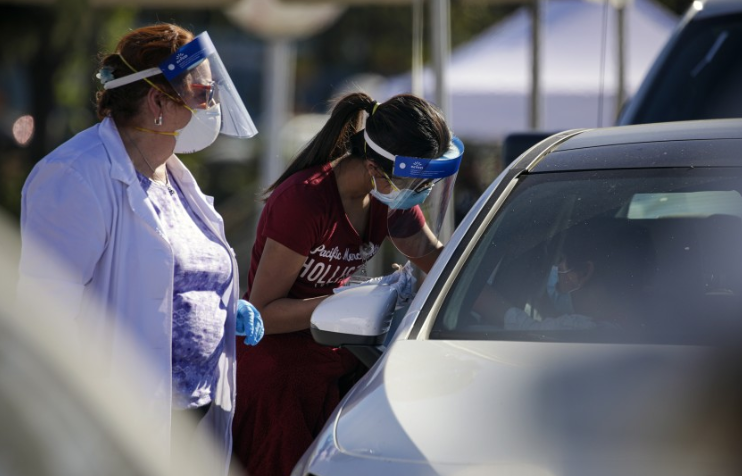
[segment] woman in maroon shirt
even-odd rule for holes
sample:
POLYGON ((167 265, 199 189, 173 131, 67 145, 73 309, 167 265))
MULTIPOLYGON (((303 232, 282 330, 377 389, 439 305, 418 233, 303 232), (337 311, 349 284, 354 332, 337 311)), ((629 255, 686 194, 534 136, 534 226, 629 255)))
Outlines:
POLYGON ((268 197, 260 218, 251 258, 246 297, 261 311, 266 335, 257 347, 238 345, 237 406, 233 429, 235 454, 251 476, 287 476, 340 400, 340 383, 359 369, 359 363, 347 350, 324 347, 314 342, 309 331, 311 314, 319 304, 373 256, 391 230, 400 230, 392 238, 403 253, 408 245, 410 260, 427 273, 443 247, 431 231, 419 206, 432 188, 434 181, 397 176, 394 158, 436 163, 450 148, 453 137, 439 110, 421 98, 402 94, 380 104, 361 92, 340 98, 324 128, 314 137, 277 181, 267 191, 268 197))

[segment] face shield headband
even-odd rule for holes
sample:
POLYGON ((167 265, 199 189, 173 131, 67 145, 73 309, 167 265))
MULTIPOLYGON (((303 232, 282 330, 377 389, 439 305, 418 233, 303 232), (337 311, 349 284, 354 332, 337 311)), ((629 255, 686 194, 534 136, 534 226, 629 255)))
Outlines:
POLYGON ((388 235, 392 243, 401 253, 409 258, 422 257, 436 250, 452 194, 454 182, 464 153, 464 146, 460 139, 453 137, 446 152, 440 157, 435 159, 425 159, 416 157, 398 156, 387 151, 374 142, 364 129, 365 144, 377 154, 393 162, 393 175, 385 179, 393 186, 391 192, 381 194, 373 181, 374 189, 370 192, 375 198, 388 206, 387 225, 388 235))
POLYGON ((374 142, 369 136, 367 130, 364 130, 364 138, 368 146, 375 152, 393 162, 394 166, 393 172, 393 176, 409 179, 416 179, 422 181, 434 181, 457 174, 464 151, 464 146, 460 139, 454 136, 451 141, 448 149, 441 157, 433 159, 428 159, 395 155, 387 151, 374 142))
POLYGON ((218 54, 207 32, 203 32, 169 56, 156 67, 138 71, 133 68, 121 57, 124 62, 135 73, 125 76, 105 81, 103 87, 107 90, 126 85, 143 79, 153 87, 161 91, 156 85, 147 79, 158 74, 163 74, 178 94, 185 106, 194 113, 203 103, 202 99, 207 101, 204 105, 220 104, 221 114, 221 126, 220 133, 234 137, 247 138, 254 136, 257 130, 218 54), (190 82, 185 76, 191 75, 190 82))

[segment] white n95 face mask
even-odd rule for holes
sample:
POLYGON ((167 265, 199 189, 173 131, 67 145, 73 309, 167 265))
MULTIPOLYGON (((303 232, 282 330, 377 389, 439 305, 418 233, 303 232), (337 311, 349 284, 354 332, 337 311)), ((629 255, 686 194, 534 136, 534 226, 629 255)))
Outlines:
POLYGON ((219 103, 205 109, 194 109, 191 118, 184 128, 177 131, 174 152, 186 154, 200 151, 212 144, 216 139, 220 132, 221 128, 221 109, 219 103))

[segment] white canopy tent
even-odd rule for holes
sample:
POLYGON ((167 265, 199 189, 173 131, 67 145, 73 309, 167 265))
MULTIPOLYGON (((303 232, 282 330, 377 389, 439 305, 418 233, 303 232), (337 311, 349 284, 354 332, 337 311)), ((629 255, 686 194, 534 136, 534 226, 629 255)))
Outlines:
MULTIPOLYGON (((611 126, 616 115, 617 57, 616 10, 609 5, 581 0, 550 0, 544 2, 541 20, 540 88, 541 130, 561 130, 578 127, 611 126)), ((452 127, 459 137, 485 142, 498 141, 511 132, 528 130, 532 67, 531 50, 531 17, 525 6, 466 44, 455 49, 451 55, 447 79, 450 97, 452 127)), ((677 23, 677 19, 669 12, 651 0, 634 0, 625 7, 625 92, 629 97, 637 88, 654 59, 677 23)), ((390 79, 382 92, 383 99, 397 93, 410 91, 410 74, 390 79)), ((434 95, 433 73, 427 68, 424 73, 425 96, 432 99, 434 95)))

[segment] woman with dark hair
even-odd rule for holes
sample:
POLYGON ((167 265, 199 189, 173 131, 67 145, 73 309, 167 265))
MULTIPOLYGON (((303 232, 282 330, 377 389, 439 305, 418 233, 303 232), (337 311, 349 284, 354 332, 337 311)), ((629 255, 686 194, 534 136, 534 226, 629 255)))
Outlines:
MULTIPOLYGON (((128 361, 124 336, 133 336, 155 375, 140 406, 146 418, 162 427, 163 450, 166 455, 172 424, 184 420, 181 415, 195 416, 223 445, 217 461, 225 473, 231 452, 231 426, 235 397, 235 339, 238 311, 238 274, 234 254, 225 237, 223 221, 176 153, 190 153, 206 148, 222 133, 240 137, 254 136, 256 130, 207 33, 197 36, 175 25, 159 24, 133 30, 119 41, 115 53, 103 56, 97 76, 104 87, 97 95, 98 124, 76 135, 37 163, 24 185, 21 218, 23 246, 20 268, 19 294, 40 293, 56 306, 57 317, 85 330, 90 338, 74 345, 101 369, 103 381, 120 376, 128 361), (50 265, 49 256, 59 265, 50 265)), ((260 318, 243 303, 252 319, 245 324, 249 341, 254 344, 260 336, 260 318)))
POLYGON ((387 236, 416 265, 428 273, 443 246, 437 237, 439 215, 427 219, 421 207, 435 200, 447 203, 464 147, 453 137, 440 111, 431 104, 413 95, 398 95, 380 104, 361 92, 342 97, 334 107, 326 124, 271 187, 258 226, 249 272, 247 296, 264 318, 266 336, 256 348, 238 347, 238 400, 234 426, 235 452, 252 476, 287 476, 340 399, 340 381, 356 372, 359 362, 346 350, 323 347, 314 342, 309 331, 311 314, 320 302, 341 286, 375 254, 387 236))

